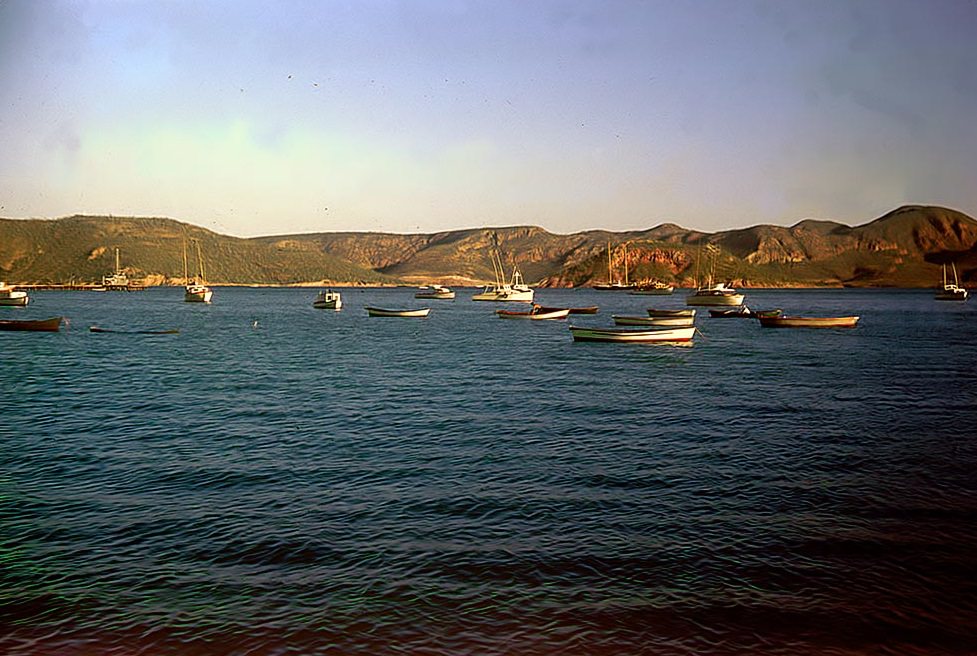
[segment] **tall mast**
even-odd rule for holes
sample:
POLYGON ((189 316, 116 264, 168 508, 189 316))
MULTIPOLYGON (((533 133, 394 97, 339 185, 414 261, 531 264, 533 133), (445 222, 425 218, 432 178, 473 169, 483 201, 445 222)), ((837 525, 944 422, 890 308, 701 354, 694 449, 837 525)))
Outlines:
POLYGON ((187 255, 186 242, 186 238, 184 238, 183 245, 183 259, 184 285, 189 284, 188 269, 187 255))
POLYGON ((611 249, 611 243, 609 239, 608 244, 608 284, 612 284, 613 281, 612 276, 612 272, 611 249))
POLYGON ((120 252, 118 247, 116 247, 115 250, 115 258, 116 262, 115 264, 115 268, 117 275, 120 271, 120 252))
POLYGON ((954 285, 957 286, 959 285, 958 280, 957 273, 955 267, 955 263, 951 263, 954 279, 954 285))
POLYGON ((623 244, 624 266, 624 283, 626 287, 629 281, 628 280, 628 268, 627 247, 627 243, 623 244))
POLYGON ((197 254, 199 275, 201 284, 205 284, 206 278, 203 262, 200 249, 199 240, 194 240, 196 248, 197 254))

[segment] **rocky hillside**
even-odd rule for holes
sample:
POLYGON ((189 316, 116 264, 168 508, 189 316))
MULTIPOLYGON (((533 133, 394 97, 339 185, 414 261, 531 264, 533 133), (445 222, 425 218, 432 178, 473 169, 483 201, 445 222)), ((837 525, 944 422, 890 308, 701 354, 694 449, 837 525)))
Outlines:
POLYGON ((739 286, 841 285, 858 286, 932 286, 939 279, 941 263, 954 261, 966 282, 977 283, 977 222, 960 212, 940 207, 905 206, 856 228, 829 221, 805 220, 789 227, 766 225, 708 234, 665 223, 649 230, 625 232, 590 231, 560 236, 532 226, 470 229, 422 235, 342 232, 275 236, 247 239, 225 236, 181 222, 159 218, 73 217, 56 220, 0 220, 0 278, 15 282, 95 281, 114 267, 114 248, 121 248, 123 265, 131 277, 144 277, 151 283, 178 282, 182 277, 182 250, 184 238, 200 239, 211 283, 286 284, 319 282, 363 284, 438 282, 459 285, 493 280, 491 254, 497 247, 508 270, 516 264, 529 282, 550 286, 583 286, 626 277, 631 281, 663 280, 689 286, 703 271, 698 267, 707 244, 719 248, 716 275, 739 286))

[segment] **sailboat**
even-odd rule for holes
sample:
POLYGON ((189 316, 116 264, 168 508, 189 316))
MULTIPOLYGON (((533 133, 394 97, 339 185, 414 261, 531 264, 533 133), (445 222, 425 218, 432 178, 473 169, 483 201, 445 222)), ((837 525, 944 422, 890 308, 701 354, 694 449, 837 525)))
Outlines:
MULTIPOLYGON (((709 272, 706 276, 704 285, 699 285, 693 293, 686 297, 686 304, 692 306, 741 306, 746 295, 740 293, 723 283, 714 283, 714 277, 719 255, 719 248, 712 244, 707 244, 706 249, 711 256, 709 272)), ((697 286, 699 282, 697 274, 697 286)))
POLYGON ((212 290, 206 286, 205 280, 204 267, 198 240, 192 239, 196 248, 198 273, 191 279, 188 273, 188 265, 186 247, 186 242, 184 241, 183 257, 184 269, 184 279, 186 283, 184 298, 185 302, 195 302, 210 303, 213 294, 212 290))
POLYGON ((608 241, 608 282, 605 284, 598 284, 593 286, 593 289, 605 291, 622 290, 627 290, 636 287, 628 281, 627 244, 621 245, 624 250, 624 280, 623 284, 620 280, 614 280, 613 273, 611 243, 608 241))
POLYGON ((948 283, 947 276, 946 265, 943 263, 943 282, 942 287, 937 292, 935 296, 935 300, 951 300, 966 301, 969 295, 967 290, 959 285, 955 264, 951 263, 951 267, 953 275, 953 283, 948 283))
POLYGON ((534 292, 524 281, 522 275, 514 264, 511 279, 506 281, 504 268, 500 253, 497 236, 495 236, 495 248, 492 254, 492 262, 496 281, 494 285, 488 285, 480 292, 473 295, 472 300, 477 301, 524 302, 533 302, 534 292))
POLYGON ((115 247, 115 268, 113 274, 102 277, 101 287, 106 290, 121 291, 131 291, 144 289, 144 286, 129 280, 125 272, 120 265, 120 249, 115 247))

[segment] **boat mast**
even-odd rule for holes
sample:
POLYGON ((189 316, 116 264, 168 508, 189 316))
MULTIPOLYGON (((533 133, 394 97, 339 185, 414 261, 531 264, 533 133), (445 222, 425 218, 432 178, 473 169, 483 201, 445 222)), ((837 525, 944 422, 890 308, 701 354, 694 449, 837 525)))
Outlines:
POLYGON ((187 253, 186 244, 186 238, 184 238, 183 245, 183 262, 184 282, 185 286, 189 284, 188 269, 187 253))
POLYGON ((115 260, 116 258, 115 268, 116 274, 120 273, 120 252, 118 247, 116 247, 115 250, 115 260))
POLYGON ((609 285, 613 283, 612 273, 611 250, 611 243, 609 239, 608 244, 608 283, 609 285))
POLYGON ((954 279, 954 285, 955 287, 959 286, 958 278, 957 273, 955 267, 955 263, 951 263, 954 279))
POLYGON ((623 248, 624 262, 624 283, 627 287, 629 282, 628 279, 628 270, 627 247, 627 242, 621 247, 623 248))
POLYGON ((196 247, 198 263, 198 268, 200 280, 200 284, 205 284, 206 276, 204 270, 204 266, 202 258, 200 249, 199 240, 194 239, 194 242, 196 247))

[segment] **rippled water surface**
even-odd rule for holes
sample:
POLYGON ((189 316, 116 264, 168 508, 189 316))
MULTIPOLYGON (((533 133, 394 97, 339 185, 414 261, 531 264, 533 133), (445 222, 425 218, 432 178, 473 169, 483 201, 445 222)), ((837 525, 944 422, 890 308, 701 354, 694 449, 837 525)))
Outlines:
MULTIPOLYGON (((795 314, 860 314, 856 330, 771 330, 749 320, 696 318, 702 333, 691 347, 573 343, 564 322, 501 321, 463 290, 456 301, 428 301, 434 312, 425 320, 368 318, 362 306, 417 307, 411 289, 345 290, 343 312, 313 310, 311 290, 217 288, 212 306, 183 304, 180 290, 155 289, 135 294, 37 292, 30 308, 0 308, 4 318, 69 317, 71 327, 56 334, 0 333, 0 654, 973 654, 977 642, 977 303, 937 303, 928 291, 755 291, 746 300, 754 308, 780 307, 795 314), (178 336, 92 334, 89 325, 120 329, 180 328, 178 336)), ((642 314, 647 306, 678 307, 684 297, 636 297, 614 292, 541 290, 544 305, 601 305, 600 315, 573 317, 577 324, 610 325, 610 314, 642 314)))

